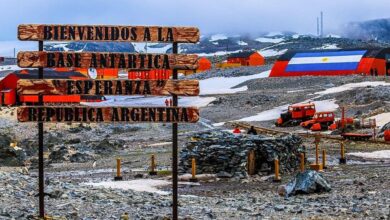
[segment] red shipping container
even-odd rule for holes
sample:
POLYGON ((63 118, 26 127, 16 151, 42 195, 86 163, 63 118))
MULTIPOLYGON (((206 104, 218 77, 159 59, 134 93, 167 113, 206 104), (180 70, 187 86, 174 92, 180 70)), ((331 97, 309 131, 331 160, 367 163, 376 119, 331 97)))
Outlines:
POLYGON ((7 90, 3 90, 0 92, 1 94, 1 98, 0 103, 1 101, 1 105, 7 105, 5 106, 12 105, 16 102, 16 94, 14 89, 5 89, 7 90))

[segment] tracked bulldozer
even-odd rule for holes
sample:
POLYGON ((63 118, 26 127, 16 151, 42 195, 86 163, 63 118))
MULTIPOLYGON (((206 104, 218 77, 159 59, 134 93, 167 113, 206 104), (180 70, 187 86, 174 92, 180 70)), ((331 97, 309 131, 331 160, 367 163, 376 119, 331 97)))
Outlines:
POLYGON ((296 104, 289 106, 287 112, 282 113, 275 123, 276 126, 281 127, 298 126, 301 122, 312 119, 316 111, 314 103, 305 103, 303 104, 296 104))

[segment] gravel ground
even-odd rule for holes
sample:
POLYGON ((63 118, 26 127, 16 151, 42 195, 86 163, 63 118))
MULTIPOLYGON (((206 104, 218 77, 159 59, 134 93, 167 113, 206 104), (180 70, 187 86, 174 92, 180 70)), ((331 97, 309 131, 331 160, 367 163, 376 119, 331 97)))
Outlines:
MULTIPOLYGON (((78 126, 80 125, 52 124, 45 126, 45 140, 51 140, 49 150, 58 145, 74 146, 73 140, 80 139, 79 147, 95 155, 94 159, 79 163, 62 162, 49 164, 46 168, 47 177, 46 186, 48 195, 46 205, 48 215, 65 216, 69 219, 117 219, 125 212, 130 213, 130 219, 162 219, 171 215, 171 196, 127 190, 94 188, 81 183, 92 181, 112 180, 114 175, 115 159, 120 156, 123 162, 123 177, 128 180, 133 180, 148 168, 150 155, 155 153, 160 170, 169 170, 171 162, 171 126, 147 124, 142 125, 113 125, 103 124, 78 126), (100 144, 103 140, 114 141, 123 141, 123 145, 103 155, 96 154, 99 149, 87 147, 93 144, 100 144)), ((339 151, 337 143, 325 142, 320 145, 327 149, 330 168, 323 173, 333 187, 332 192, 320 194, 301 195, 288 198, 280 197, 276 192, 279 184, 272 182, 272 178, 254 176, 248 179, 214 180, 203 182, 199 186, 180 185, 180 216, 195 219, 389 219, 390 190, 389 183, 389 161, 381 160, 370 161, 351 157, 350 164, 341 166, 337 164, 339 151)), ((248 91, 232 94, 215 96, 216 100, 201 110, 202 121, 195 125, 179 125, 179 134, 180 148, 188 141, 193 133, 210 129, 212 123, 234 120, 253 115, 285 104, 299 102, 315 97, 314 93, 331 87, 368 80, 378 80, 359 76, 338 77, 265 78, 248 81, 236 87, 247 85, 248 91)), ((0 219, 28 219, 37 214, 37 176, 37 171, 32 167, 28 175, 20 168, 0 167, 1 190, 0 205, 0 219)), ((316 99, 336 99, 338 103, 348 104, 348 115, 356 115, 358 111, 367 116, 389 110, 388 87, 379 88, 361 88, 357 90, 323 96, 316 99)), ((36 155, 36 124, 16 123, 14 109, 2 108, 0 112, 0 127, 2 133, 19 142, 19 148, 29 141, 30 156, 36 155)), ((370 151, 390 149, 390 145, 379 145, 356 143, 349 143, 346 152, 370 151)), ((306 139, 309 160, 314 160, 313 140, 306 139)), ((293 174, 282 174, 283 183, 289 182, 293 174)), ((273 121, 252 123, 272 127, 273 121)), ((161 188, 169 193, 169 185, 161 188)), ((165 175, 151 178, 158 179, 165 179, 165 175)), ((231 76, 237 73, 231 72, 224 76, 231 76)), ((231 129, 229 126, 220 129, 231 129)))

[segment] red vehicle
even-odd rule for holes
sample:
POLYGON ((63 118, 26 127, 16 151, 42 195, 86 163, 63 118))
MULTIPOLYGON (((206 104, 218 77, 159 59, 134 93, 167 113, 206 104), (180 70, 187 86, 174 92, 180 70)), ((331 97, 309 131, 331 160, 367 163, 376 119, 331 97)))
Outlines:
POLYGON ((316 112, 314 103, 307 103, 303 104, 295 104, 288 107, 288 111, 281 114, 275 124, 280 127, 295 126, 299 125, 302 121, 308 120, 312 118, 316 112))
POLYGON ((316 131, 325 130, 329 128, 327 127, 334 123, 335 117, 335 116, 334 112, 317 112, 313 117, 313 119, 306 121, 302 122, 300 125, 305 128, 307 128, 313 131, 316 131))

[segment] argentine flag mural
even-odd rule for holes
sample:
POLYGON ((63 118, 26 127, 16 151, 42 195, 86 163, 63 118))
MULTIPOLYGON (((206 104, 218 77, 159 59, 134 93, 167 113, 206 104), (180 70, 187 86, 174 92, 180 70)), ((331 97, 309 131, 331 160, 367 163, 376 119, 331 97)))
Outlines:
POLYGON ((329 71, 356 70, 361 59, 366 52, 366 50, 357 50, 353 51, 343 51, 321 52, 308 52, 296 53, 293 57, 289 62, 286 68, 286 72, 292 72, 315 71, 329 71))

